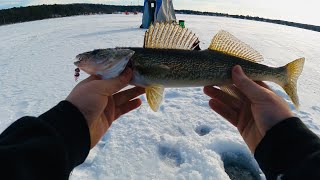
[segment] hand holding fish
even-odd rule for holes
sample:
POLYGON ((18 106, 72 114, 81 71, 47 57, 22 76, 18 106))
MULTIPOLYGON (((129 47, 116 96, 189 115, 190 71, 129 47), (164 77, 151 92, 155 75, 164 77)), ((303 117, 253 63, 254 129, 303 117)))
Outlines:
POLYGON ((93 148, 115 120, 122 115, 130 111, 135 109, 141 105, 141 99, 133 99, 144 93, 144 89, 137 87, 120 92, 118 91, 127 86, 129 82, 132 77, 132 69, 126 69, 120 76, 106 80, 100 80, 100 78, 96 76, 91 76, 79 83, 72 91, 66 99, 78 108, 82 113, 87 121, 90 132, 91 148, 93 148))
POLYGON ((260 81, 256 83, 248 78, 244 73, 240 66, 235 66, 232 70, 232 79, 236 86, 234 86, 234 90, 239 98, 233 96, 216 88, 207 85, 204 89, 205 94, 206 94, 212 98, 209 102, 210 107, 226 119, 235 126, 236 126, 251 151, 254 153, 257 146, 268 130, 281 121, 285 119, 293 116, 293 115, 286 102, 269 89, 267 85, 260 81))

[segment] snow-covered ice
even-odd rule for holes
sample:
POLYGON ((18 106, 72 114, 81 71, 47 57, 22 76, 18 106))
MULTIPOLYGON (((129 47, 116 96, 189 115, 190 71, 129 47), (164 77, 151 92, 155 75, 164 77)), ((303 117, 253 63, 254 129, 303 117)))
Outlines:
MULTIPOLYGON (((227 179, 231 177, 259 179, 262 175, 257 164, 235 128, 209 108, 208 103, 209 98, 203 94, 201 86, 196 88, 184 88, 166 89, 165 99, 159 112, 152 112, 148 106, 145 97, 142 95, 143 104, 140 108, 122 117, 116 121, 101 141, 90 153, 85 163, 76 168, 69 179, 222 179, 227 179)), ((0 26, 0 116, 1 122, 0 131, 2 131, 14 121, 19 118, 26 115, 38 116, 65 98, 75 85, 73 74, 75 68, 73 64, 74 58, 77 54, 94 49, 130 46, 142 47, 144 30, 139 28, 141 21, 141 15, 93 15, 51 19, 10 25, 0 26)), ((184 19, 187 27, 193 30, 200 37, 202 49, 207 48, 214 34, 223 29, 228 31, 260 52, 265 58, 264 64, 275 66, 282 66, 300 57, 306 57, 304 70, 298 82, 298 92, 301 106, 299 111, 293 110, 306 124, 311 130, 320 136, 320 98, 319 94, 320 80, 320 66, 318 62, 320 55, 320 33, 286 26, 245 20, 217 17, 186 15, 177 15, 177 19, 184 19)), ((280 86, 271 83, 267 83, 274 89, 276 93, 285 98, 292 108, 294 107, 280 86)), ((82 73, 80 79, 84 79, 86 75, 82 73)))

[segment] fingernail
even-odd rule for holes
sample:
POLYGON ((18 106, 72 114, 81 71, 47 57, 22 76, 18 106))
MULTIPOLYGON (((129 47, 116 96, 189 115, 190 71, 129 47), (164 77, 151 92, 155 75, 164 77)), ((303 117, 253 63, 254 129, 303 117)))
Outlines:
POLYGON ((241 66, 237 65, 235 67, 234 65, 233 72, 235 75, 241 75, 242 71, 242 70, 241 66))
POLYGON ((122 76, 125 76, 126 77, 131 73, 129 68, 127 68, 122 72, 122 76))
POLYGON ((243 71, 241 67, 242 66, 236 65, 232 70, 232 78, 235 84, 238 85, 239 85, 240 82, 242 77, 243 77, 243 71))
POLYGON ((131 68, 127 68, 127 74, 132 74, 132 69, 131 68))
POLYGON ((211 99, 209 103, 212 105, 210 106, 217 107, 218 103, 213 99, 211 99))
POLYGON ((206 93, 208 92, 209 88, 209 86, 205 86, 203 89, 203 92, 206 93))
POLYGON ((122 81, 126 81, 130 79, 131 79, 131 69, 127 68, 123 71, 123 72, 120 77, 122 81))

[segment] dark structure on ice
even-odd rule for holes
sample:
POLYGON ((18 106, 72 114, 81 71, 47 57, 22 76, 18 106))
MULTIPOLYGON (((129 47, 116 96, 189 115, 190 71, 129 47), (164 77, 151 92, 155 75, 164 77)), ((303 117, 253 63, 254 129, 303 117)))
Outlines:
POLYGON ((140 27, 143 28, 149 28, 150 24, 153 22, 172 22, 176 21, 175 11, 173 7, 172 0, 144 0, 143 14, 142 23, 140 27))

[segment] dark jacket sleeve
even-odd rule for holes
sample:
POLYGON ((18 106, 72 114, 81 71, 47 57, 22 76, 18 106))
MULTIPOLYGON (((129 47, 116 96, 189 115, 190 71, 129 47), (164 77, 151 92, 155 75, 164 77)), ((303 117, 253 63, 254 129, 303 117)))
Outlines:
POLYGON ((90 148, 90 136, 88 127, 85 118, 79 110, 68 101, 62 101, 59 104, 37 118, 35 117, 24 117, 16 121, 3 132, 0 136, 0 160, 1 168, 0 179, 68 179, 69 175, 73 168, 82 163, 88 155, 90 148))
POLYGON ((277 179, 278 175, 282 179, 306 179, 310 180, 315 179, 320 180, 320 142, 319 137, 309 130, 300 119, 295 117, 284 120, 270 129, 257 147, 255 153, 255 157, 260 166, 260 167, 268 179, 277 179))

